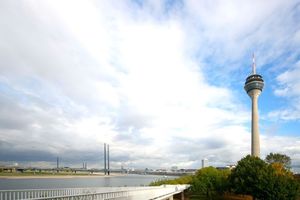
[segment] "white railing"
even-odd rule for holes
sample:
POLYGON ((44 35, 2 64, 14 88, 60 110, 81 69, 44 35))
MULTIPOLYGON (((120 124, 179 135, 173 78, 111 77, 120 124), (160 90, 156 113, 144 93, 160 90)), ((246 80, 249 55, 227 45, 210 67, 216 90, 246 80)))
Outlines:
POLYGON ((20 190, 0 190, 0 200, 10 200, 33 199, 54 199, 58 200, 77 199, 95 199, 100 200, 115 199, 122 200, 128 199, 132 200, 155 199, 164 199, 172 196, 175 194, 180 193, 189 188, 189 185, 162 185, 164 186, 146 187, 109 187, 87 188, 74 188, 54 189, 50 189, 20 190))

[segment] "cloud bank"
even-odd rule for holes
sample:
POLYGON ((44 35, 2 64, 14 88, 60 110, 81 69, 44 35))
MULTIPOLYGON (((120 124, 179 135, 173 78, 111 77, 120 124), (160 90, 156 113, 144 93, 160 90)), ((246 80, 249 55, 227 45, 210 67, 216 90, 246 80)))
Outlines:
MULTIPOLYGON (((2 1, 0 7, 0 111, 0 160, 5 161, 30 162, 31 165, 43 163, 54 166, 57 155, 68 165, 78 166, 87 161, 91 167, 102 168, 103 142, 109 143, 111 148, 112 167, 119 168, 123 166, 143 168, 167 168, 175 165, 184 168, 200 168, 201 159, 208 158, 211 165, 220 166, 234 163, 242 157, 250 153, 250 102, 243 90, 244 80, 249 73, 250 56, 253 50, 259 53, 258 69, 266 75, 266 80, 274 81, 279 87, 265 89, 275 96, 287 99, 288 104, 285 108, 262 111, 262 116, 266 116, 266 123, 275 119, 299 120, 299 55, 299 51, 294 49, 299 43, 299 26, 296 22, 299 17, 299 4, 292 1, 241 2, 235 1, 213 3, 193 1, 176 1, 172 2, 148 1, 143 2, 135 1, 75 1, 71 4, 67 1, 28 1, 20 3, 13 1, 2 1), (276 66, 274 58, 281 58, 276 66), (270 76, 276 70, 276 76, 270 76)), ((262 155, 279 149, 296 160, 300 158, 298 146, 299 136, 280 135, 269 135, 262 133, 262 155)), ((271 95, 261 98, 273 98, 271 95)))

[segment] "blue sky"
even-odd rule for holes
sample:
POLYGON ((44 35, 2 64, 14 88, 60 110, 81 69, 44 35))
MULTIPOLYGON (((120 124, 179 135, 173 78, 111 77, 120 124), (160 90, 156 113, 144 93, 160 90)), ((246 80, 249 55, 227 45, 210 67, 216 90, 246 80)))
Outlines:
POLYGON ((292 158, 295 171, 300 164, 300 32, 300 2, 276 0, 270 1, 166 1, 56 1, 0 1, 0 159, 2 163, 17 163, 34 166, 55 166, 56 156, 60 156, 64 165, 80 166, 86 161, 90 167, 102 167, 103 143, 109 143, 111 148, 112 167, 161 168, 176 166, 183 168, 200 168, 202 158, 207 158, 212 166, 221 166, 234 163, 250 152, 250 100, 243 88, 246 77, 251 73, 252 53, 256 55, 257 72, 265 78, 265 88, 259 99, 261 146, 262 159, 270 152, 285 153, 292 158))

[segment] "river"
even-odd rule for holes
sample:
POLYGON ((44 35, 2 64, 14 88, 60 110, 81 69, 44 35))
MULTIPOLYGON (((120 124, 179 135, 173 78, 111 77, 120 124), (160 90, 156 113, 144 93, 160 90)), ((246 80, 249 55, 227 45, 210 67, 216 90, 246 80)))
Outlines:
MULTIPOLYGON (((101 177, 82 177, 60 178, 22 178, 18 179, 0 178, 0 190, 13 190, 18 189, 16 190, 25 189, 43 189, 64 188, 74 188, 97 187, 107 187, 130 186, 140 186, 149 185, 152 181, 159 180, 167 178, 163 176, 147 175, 121 175, 123 176, 101 177)), ((166 177, 169 178, 176 178, 174 177, 166 177)))

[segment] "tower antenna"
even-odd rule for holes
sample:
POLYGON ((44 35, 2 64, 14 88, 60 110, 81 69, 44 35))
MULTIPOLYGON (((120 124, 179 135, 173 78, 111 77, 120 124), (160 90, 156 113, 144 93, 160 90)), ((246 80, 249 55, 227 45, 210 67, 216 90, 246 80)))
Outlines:
POLYGON ((252 74, 256 74, 256 65, 255 56, 253 52, 252 66, 252 74))

